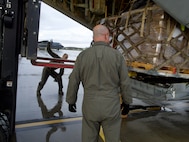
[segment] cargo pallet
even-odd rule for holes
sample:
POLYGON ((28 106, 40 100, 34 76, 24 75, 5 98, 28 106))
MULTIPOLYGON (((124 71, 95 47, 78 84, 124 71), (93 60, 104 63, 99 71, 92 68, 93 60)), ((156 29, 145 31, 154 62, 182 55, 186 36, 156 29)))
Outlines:
POLYGON ((148 63, 146 63, 134 61, 135 62, 127 63, 126 63, 129 68, 130 66, 130 70, 132 67, 132 69, 148 71, 154 71, 158 73, 162 73, 174 75, 175 74, 184 74, 189 76, 189 69, 180 69, 173 66, 164 66, 158 69, 159 68, 155 67, 155 65, 148 63))
POLYGON ((144 8, 133 10, 132 11, 132 7, 128 12, 123 13, 120 15, 112 17, 107 17, 100 22, 105 25, 109 28, 112 41, 111 45, 116 49, 121 52, 124 57, 127 64, 129 70, 138 72, 146 73, 150 75, 154 75, 169 76, 176 77, 189 78, 189 29, 185 28, 183 29, 180 24, 171 17, 171 16, 158 6, 152 2, 148 1, 144 8))

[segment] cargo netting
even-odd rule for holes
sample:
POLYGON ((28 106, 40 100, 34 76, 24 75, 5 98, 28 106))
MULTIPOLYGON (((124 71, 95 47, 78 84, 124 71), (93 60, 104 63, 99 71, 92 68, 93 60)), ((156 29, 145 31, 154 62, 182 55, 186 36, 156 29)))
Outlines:
POLYGON ((111 45, 122 53, 126 61, 127 66, 130 70, 134 70, 138 72, 143 72, 149 74, 162 75, 189 78, 189 29, 188 29, 181 25, 159 7, 153 3, 148 3, 143 7, 138 9, 132 10, 132 8, 128 11, 116 16, 111 17, 107 17, 101 20, 100 23, 105 25, 109 28, 111 36, 111 45))

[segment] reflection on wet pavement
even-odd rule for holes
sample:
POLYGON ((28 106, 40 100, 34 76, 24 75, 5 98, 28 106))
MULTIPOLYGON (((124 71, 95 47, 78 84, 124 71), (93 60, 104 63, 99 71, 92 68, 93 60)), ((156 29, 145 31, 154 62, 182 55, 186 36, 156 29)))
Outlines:
MULTIPOLYGON (((83 90, 81 86, 78 95, 77 109, 77 113, 72 113, 68 111, 68 105, 65 101, 65 97, 69 75, 71 71, 70 69, 65 69, 65 73, 63 76, 63 81, 64 87, 63 89, 64 93, 63 97, 57 94, 57 83, 50 77, 47 83, 43 90, 41 91, 42 95, 37 97, 36 93, 37 85, 40 79, 41 75, 42 68, 38 67, 32 66, 28 60, 22 59, 19 67, 20 69, 18 79, 18 86, 16 116, 16 131, 15 136, 12 137, 11 142, 77 142, 81 142, 82 113, 81 104, 82 106, 83 90)), ((189 133, 189 100, 181 100, 179 101, 170 101, 164 103, 164 108, 157 110, 140 109, 136 110, 131 110, 129 114, 127 119, 122 119, 121 132, 121 142, 188 142, 189 138, 188 131, 189 133)), ((103 140, 99 138, 99 142, 103 142, 103 140)), ((65 51, 70 55, 69 51, 65 51)), ((135 100, 134 103, 139 104, 135 100)), ((77 55, 72 55, 75 57, 77 55)))
POLYGON ((57 118, 61 118, 63 117, 63 113, 61 109, 62 105, 62 97, 63 99, 62 95, 59 95, 58 98, 57 103, 51 108, 49 110, 43 101, 41 96, 37 96, 38 103, 40 108, 41 108, 41 112, 44 119, 52 118, 59 117, 57 118), (54 114, 58 114, 57 116, 54 114))

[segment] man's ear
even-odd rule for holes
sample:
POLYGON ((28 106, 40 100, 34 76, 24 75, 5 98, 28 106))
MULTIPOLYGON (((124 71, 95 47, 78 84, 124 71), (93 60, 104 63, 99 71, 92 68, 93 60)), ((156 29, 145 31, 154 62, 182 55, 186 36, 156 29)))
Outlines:
POLYGON ((105 37, 106 42, 109 43, 110 42, 109 39, 109 34, 106 34, 105 37))

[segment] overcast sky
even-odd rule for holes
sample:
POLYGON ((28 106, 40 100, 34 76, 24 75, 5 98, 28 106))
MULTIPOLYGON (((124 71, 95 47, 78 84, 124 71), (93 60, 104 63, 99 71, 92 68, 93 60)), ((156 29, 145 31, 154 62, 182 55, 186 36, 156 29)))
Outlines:
POLYGON ((62 43, 63 46, 68 47, 89 47, 92 40, 92 31, 71 19, 63 14, 52 8, 46 4, 42 2, 41 5, 40 21, 39 36, 39 41, 44 40, 51 40, 62 43))

